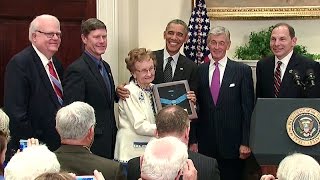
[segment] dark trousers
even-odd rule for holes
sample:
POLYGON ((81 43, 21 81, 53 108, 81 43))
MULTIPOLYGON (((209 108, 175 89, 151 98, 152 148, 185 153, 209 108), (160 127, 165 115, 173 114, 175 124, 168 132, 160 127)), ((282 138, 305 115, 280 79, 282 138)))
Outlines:
POLYGON ((240 180, 242 179, 243 169, 243 160, 239 159, 217 159, 220 173, 220 180, 240 180))

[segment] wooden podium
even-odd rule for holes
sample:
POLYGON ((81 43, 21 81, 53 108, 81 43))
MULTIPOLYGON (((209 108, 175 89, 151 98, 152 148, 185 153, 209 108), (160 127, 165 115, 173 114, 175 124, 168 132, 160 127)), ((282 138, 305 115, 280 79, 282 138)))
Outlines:
POLYGON ((292 112, 300 108, 312 108, 320 112, 320 99, 306 99, 284 98, 258 98, 252 117, 251 123, 250 142, 250 146, 255 157, 259 165, 261 166, 262 174, 271 174, 276 175, 277 166, 284 157, 294 152, 300 152, 311 156, 319 161, 320 159, 320 143, 312 146, 302 146, 294 142, 289 136, 287 132, 287 120, 292 112))

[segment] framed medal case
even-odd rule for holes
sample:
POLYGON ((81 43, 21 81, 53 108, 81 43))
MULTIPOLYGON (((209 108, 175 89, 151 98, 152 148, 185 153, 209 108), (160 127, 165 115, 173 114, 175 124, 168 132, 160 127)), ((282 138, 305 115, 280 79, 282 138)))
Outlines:
POLYGON ((187 92, 190 91, 189 85, 187 81, 188 80, 180 80, 182 81, 177 81, 165 83, 158 84, 154 85, 153 89, 155 105, 156 105, 156 110, 157 112, 163 108, 164 107, 170 105, 177 105, 181 107, 188 113, 189 119, 195 119, 197 118, 197 114, 195 108, 193 104, 190 100, 187 99, 187 92))

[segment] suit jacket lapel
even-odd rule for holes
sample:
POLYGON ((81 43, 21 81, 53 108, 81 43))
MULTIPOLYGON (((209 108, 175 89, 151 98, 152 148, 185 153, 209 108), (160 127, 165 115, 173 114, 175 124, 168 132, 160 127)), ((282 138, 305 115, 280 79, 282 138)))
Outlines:
POLYGON ((105 95, 105 98, 110 99, 106 88, 107 88, 103 78, 100 73, 96 65, 90 57, 84 53, 83 52, 82 57, 84 60, 88 65, 89 69, 92 73, 96 79, 99 83, 99 84, 103 90, 105 95))
POLYGON ((180 54, 178 59, 176 67, 173 78, 173 81, 177 81, 183 79, 184 79, 183 74, 184 69, 183 68, 186 60, 183 58, 181 54, 180 54))
POLYGON ((33 60, 36 66, 36 68, 43 83, 45 87, 46 88, 49 95, 54 103, 57 107, 61 106, 59 102, 56 94, 51 83, 51 82, 45 69, 40 58, 32 47, 33 56, 36 58, 33 58, 33 60))
POLYGON ((163 60, 164 52, 163 48, 161 51, 157 51, 156 54, 157 64, 156 71, 157 71, 155 75, 156 76, 155 79, 157 82, 158 83, 163 83, 164 81, 163 65, 164 61, 163 60))
POLYGON ((233 64, 234 62, 229 59, 228 58, 226 66, 222 80, 221 86, 220 87, 219 96, 217 102, 217 106, 219 106, 219 105, 224 98, 224 93, 232 82, 234 74, 235 74, 234 64, 233 64))
POLYGON ((115 94, 114 87, 115 87, 113 78, 111 70, 109 65, 104 61, 103 60, 103 64, 107 72, 107 74, 109 78, 110 86, 111 86, 110 89, 110 94, 111 92, 110 97, 112 99, 116 99, 114 98, 115 94))
POLYGON ((290 70, 296 69, 295 68, 295 66, 298 65, 298 61, 295 57, 295 54, 293 53, 286 68, 281 84, 280 88, 279 97, 281 97, 285 95, 290 89, 290 88, 285 87, 289 84, 291 84, 288 82, 292 81, 292 77, 293 78, 291 74, 290 75, 290 70))

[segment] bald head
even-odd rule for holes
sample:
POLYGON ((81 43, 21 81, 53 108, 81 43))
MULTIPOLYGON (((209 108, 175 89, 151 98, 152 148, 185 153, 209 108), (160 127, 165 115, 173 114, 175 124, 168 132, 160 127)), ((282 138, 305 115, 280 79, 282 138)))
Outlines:
POLYGON ((168 135, 179 136, 183 135, 190 125, 190 120, 188 119, 188 115, 186 111, 182 108, 180 106, 174 105, 172 106, 167 106, 160 110, 156 116, 156 120, 157 132, 159 137, 163 137, 168 135))

